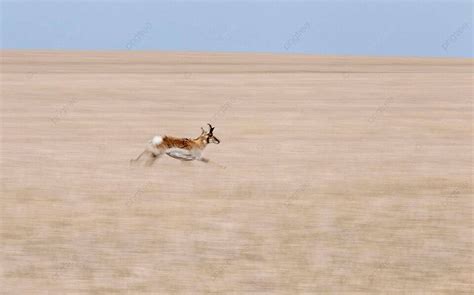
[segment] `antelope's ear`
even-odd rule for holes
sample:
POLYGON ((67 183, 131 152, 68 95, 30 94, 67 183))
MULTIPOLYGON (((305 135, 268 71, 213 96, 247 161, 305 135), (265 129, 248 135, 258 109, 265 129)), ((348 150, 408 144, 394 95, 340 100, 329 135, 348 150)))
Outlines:
POLYGON ((201 127, 201 131, 202 131, 201 135, 205 134, 207 132, 202 128, 204 127, 201 127))

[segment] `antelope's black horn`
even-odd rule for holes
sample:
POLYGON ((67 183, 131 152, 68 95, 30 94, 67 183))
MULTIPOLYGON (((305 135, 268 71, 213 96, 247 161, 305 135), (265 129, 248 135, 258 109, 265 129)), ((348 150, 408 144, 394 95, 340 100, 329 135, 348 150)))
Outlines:
POLYGON ((208 123, 210 130, 209 132, 212 133, 212 132, 215 128, 216 127, 211 127, 213 126, 209 123, 208 123))

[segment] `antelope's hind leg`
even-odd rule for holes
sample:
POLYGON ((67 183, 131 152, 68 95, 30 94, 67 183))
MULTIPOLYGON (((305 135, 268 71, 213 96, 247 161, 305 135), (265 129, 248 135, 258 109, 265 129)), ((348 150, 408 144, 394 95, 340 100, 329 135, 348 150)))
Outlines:
POLYGON ((149 167, 150 166, 152 166, 155 161, 160 157, 161 157, 162 153, 156 154, 152 152, 150 152, 150 156, 148 160, 146 161, 145 165, 149 167))
POLYGON ((147 166, 150 166, 154 160, 158 157, 163 153, 163 149, 158 146, 155 141, 156 136, 154 139, 149 141, 144 151, 135 159, 130 160, 131 164, 136 162, 140 160, 142 156, 146 154, 149 158, 146 162, 147 166), (148 163, 151 162, 151 164, 148 163))
POLYGON ((148 150, 143 151, 140 155, 139 154, 137 158, 133 159, 130 160, 131 165, 132 164, 137 162, 144 154, 148 152, 148 150))

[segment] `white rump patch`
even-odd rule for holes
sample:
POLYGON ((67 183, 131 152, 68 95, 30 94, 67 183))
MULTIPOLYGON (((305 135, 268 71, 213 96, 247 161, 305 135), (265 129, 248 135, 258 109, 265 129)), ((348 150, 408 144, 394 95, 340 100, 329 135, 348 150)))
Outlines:
POLYGON ((160 136, 154 136, 152 140, 152 144, 154 145, 158 145, 162 143, 163 142, 163 138, 160 136))

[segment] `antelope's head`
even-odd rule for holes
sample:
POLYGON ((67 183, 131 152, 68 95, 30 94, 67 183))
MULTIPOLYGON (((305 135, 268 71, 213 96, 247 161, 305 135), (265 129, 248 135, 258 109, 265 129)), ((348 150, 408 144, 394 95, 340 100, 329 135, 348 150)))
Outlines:
POLYGON ((220 140, 212 134, 215 128, 215 127, 208 123, 209 129, 209 131, 206 131, 201 127, 202 132, 201 135, 204 139, 207 144, 211 143, 218 144, 220 143, 220 140))

